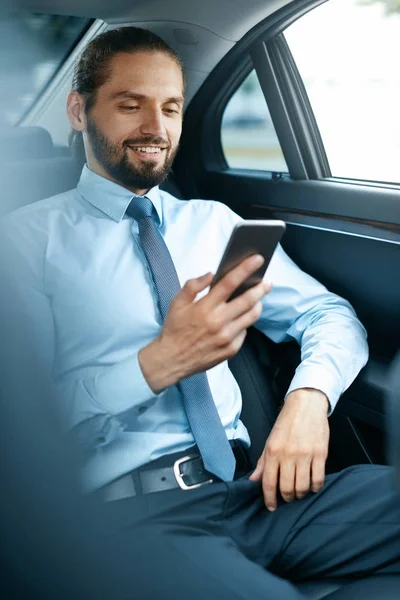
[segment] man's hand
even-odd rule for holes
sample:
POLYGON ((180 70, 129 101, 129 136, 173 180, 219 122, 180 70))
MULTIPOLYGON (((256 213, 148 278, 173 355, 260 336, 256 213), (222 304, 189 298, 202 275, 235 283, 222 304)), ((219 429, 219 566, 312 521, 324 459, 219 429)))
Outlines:
POLYGON ((287 396, 285 403, 267 440, 264 451, 259 460, 255 470, 249 479, 254 481, 262 478, 262 484, 265 504, 270 511, 275 511, 277 504, 277 490, 279 489, 284 501, 291 502, 294 498, 303 499, 310 491, 317 492, 322 488, 325 477, 325 464, 328 452, 329 434, 328 413, 329 403, 326 395, 315 389, 300 389, 292 392, 287 396))
POLYGON ((193 373, 204 371, 235 355, 243 344, 248 328, 260 317, 262 308, 261 300, 270 290, 272 286, 263 281, 248 290, 235 299, 228 301, 233 291, 263 264, 263 256, 253 255, 234 268, 203 297, 195 303, 196 296, 211 284, 213 277, 212 273, 188 281, 171 303, 169 310, 159 337, 139 352, 139 362, 144 376, 153 391, 158 392, 174 384, 193 373))

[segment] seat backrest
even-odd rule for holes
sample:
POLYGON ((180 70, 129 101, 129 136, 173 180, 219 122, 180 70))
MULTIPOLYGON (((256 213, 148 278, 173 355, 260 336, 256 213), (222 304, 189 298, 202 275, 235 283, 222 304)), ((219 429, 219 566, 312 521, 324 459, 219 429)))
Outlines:
POLYGON ((0 161, 23 161, 32 159, 48 158, 54 156, 54 148, 52 139, 50 133, 44 128, 34 126, 24 127, 8 127, 2 126, 0 129, 0 161))
POLYGON ((22 206, 63 192, 76 187, 80 174, 80 170, 71 157, 58 157, 54 158, 35 159, 23 161, 13 161, 0 166, 2 189, 0 200, 0 217, 22 206))
POLYGON ((0 130, 0 177, 1 183, 0 206, 0 217, 22 206, 63 192, 75 187, 78 181, 81 169, 70 156, 56 156, 51 136, 45 129, 38 127, 12 127, 0 130))
POLYGON ((281 400, 279 393, 274 384, 276 373, 276 365, 272 357, 273 351, 272 345, 263 334, 254 328, 250 328, 243 346, 236 356, 229 360, 229 366, 241 390, 243 403, 241 419, 248 430, 251 441, 251 446, 249 450, 251 462, 255 465, 263 450, 268 436, 278 416, 281 400))
POLYGON ((400 353, 399 351, 390 368, 389 381, 386 406, 387 418, 386 420, 388 433, 387 437, 388 445, 388 452, 391 464, 395 466, 399 488, 400 490, 400 353))

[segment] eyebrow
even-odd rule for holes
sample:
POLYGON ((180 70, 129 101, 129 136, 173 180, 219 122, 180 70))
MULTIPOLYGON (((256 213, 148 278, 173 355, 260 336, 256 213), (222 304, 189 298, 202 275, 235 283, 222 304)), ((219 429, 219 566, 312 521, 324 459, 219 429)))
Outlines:
MULTIPOLYGON (((124 91, 113 94, 111 98, 114 99, 131 99, 141 101, 148 99, 147 96, 130 91, 124 91)), ((184 96, 178 96, 176 97, 170 97, 165 99, 163 103, 175 103, 179 105, 184 103, 184 96)))

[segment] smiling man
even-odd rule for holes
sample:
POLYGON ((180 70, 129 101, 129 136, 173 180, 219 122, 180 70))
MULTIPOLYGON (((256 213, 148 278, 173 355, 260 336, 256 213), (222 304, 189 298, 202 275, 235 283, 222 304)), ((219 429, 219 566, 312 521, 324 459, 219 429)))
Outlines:
POLYGON ((126 569, 132 571, 132 598, 208 598, 297 599, 302 595, 284 579, 365 575, 371 572, 400 574, 400 513, 389 468, 375 466, 354 468, 324 478, 329 436, 328 414, 367 360, 366 334, 350 305, 304 273, 278 247, 264 281, 228 303, 233 290, 261 265, 259 256, 249 258, 208 291, 213 276, 233 228, 241 219, 222 203, 201 200, 181 201, 159 189, 173 162, 181 135, 184 92, 183 70, 178 56, 157 35, 131 27, 105 32, 90 43, 79 60, 67 106, 73 131, 72 146, 84 145, 87 161, 76 189, 15 212, 2 222, 2 238, 9 254, 9 285, 26 300, 35 330, 35 348, 52 375, 60 395, 65 425, 88 452, 82 481, 86 490, 98 494, 108 505, 114 526, 109 540, 126 558, 126 569), (251 440, 240 418, 242 395, 226 363, 243 345, 247 328, 253 324, 276 342, 297 339, 302 349, 302 360, 256 469, 252 472, 247 453, 251 440))
POLYGON ((182 69, 179 62, 164 52, 150 52, 142 50, 137 52, 135 70, 132 72, 132 54, 122 53, 111 58, 107 68, 113 75, 97 92, 88 104, 85 100, 87 93, 81 86, 88 84, 85 80, 81 82, 82 73, 78 69, 76 75, 76 91, 72 91, 68 99, 68 112, 73 127, 78 131, 85 130, 85 149, 88 161, 94 171, 100 175, 123 185, 137 194, 142 195, 165 179, 169 172, 176 154, 182 127, 183 93, 182 69), (132 137, 127 137, 127 132, 132 132, 132 137), (175 69, 171 69, 171 62, 175 64, 175 69), (130 78, 129 73, 135 76, 130 78))

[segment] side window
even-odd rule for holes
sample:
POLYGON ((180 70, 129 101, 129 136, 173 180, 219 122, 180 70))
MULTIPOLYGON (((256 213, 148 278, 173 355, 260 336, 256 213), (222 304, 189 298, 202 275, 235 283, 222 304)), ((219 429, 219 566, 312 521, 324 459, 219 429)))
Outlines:
POLYGON ((288 170, 269 112, 267 105, 254 69, 233 95, 226 106, 223 116, 221 135, 223 151, 229 167, 238 168, 285 172, 288 170))
POLYGON ((299 19, 286 30, 285 36, 304 82, 321 134, 333 176, 337 177, 388 182, 400 182, 400 75, 399 66, 400 44, 400 2, 396 0, 330 0, 299 19))
POLYGON ((92 20, 76 17, 28 13, 12 13, 0 19, 0 80, 1 86, 0 109, 0 124, 15 125, 38 97, 66 58, 75 44, 87 29, 92 20))

